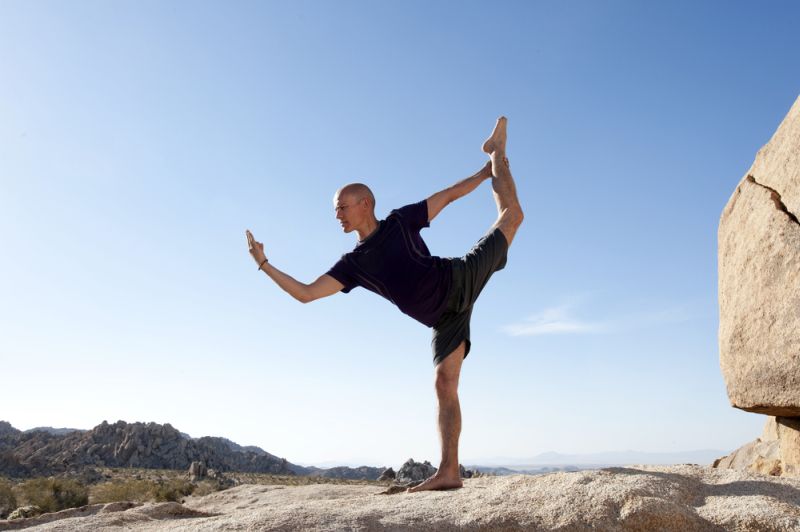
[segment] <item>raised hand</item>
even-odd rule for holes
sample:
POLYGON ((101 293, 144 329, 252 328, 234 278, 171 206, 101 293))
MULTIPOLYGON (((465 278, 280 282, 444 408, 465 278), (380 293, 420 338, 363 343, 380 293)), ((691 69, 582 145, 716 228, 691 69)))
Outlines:
POLYGON ((260 266, 262 262, 266 259, 264 252, 263 244, 255 240, 252 234, 249 230, 246 230, 246 235, 248 243, 248 249, 255 262, 260 266))

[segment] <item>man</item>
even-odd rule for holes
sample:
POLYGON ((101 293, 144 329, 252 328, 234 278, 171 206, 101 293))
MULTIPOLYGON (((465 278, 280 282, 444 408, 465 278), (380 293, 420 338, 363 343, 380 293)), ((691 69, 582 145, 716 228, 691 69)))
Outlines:
POLYGON ((346 233, 355 231, 359 240, 353 251, 346 254, 326 273, 310 284, 301 283, 271 265, 264 254, 262 243, 256 241, 250 231, 246 231, 250 253, 263 271, 284 290, 303 303, 361 286, 386 298, 407 314, 433 329, 432 343, 435 371, 435 388, 439 405, 438 422, 441 445, 441 462, 437 473, 408 492, 462 487, 458 457, 458 442, 461 430, 461 415, 457 390, 462 362, 470 350, 470 319, 473 305, 491 275, 505 266, 507 251, 523 218, 505 151, 507 118, 500 116, 491 135, 481 148, 490 156, 490 161, 477 173, 431 196, 427 200, 392 211, 385 220, 378 221, 374 216, 375 199, 368 187, 357 183, 347 185, 338 190, 334 198, 336 216, 346 233), (471 192, 485 179, 491 179, 499 216, 488 232, 463 258, 432 257, 419 233, 450 203, 471 192))

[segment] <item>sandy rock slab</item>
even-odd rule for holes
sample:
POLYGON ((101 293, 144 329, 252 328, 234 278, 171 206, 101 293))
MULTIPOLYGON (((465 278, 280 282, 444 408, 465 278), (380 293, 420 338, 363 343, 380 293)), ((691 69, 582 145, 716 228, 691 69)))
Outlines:
POLYGON ((151 504, 145 504, 129 502, 117 502, 113 503, 89 505, 41 515, 35 517, 11 520, 0 520, 0 531, 25 529, 26 530, 76 530, 101 529, 105 527, 118 527, 129 528, 129 524, 156 520, 207 517, 212 514, 188 508, 176 502, 170 502, 151 504))
POLYGON ((764 476, 739 470, 721 470, 703 466, 684 465, 680 466, 635 466, 533 476, 523 475, 466 479, 463 488, 449 491, 380 495, 381 486, 319 484, 303 486, 245 485, 186 501, 184 509, 213 516, 170 518, 167 511, 156 512, 157 505, 147 505, 120 512, 64 519, 36 526, 30 530, 181 530, 311 530, 318 531, 351 530, 439 531, 460 530, 659 531, 800 531, 800 480, 764 476))

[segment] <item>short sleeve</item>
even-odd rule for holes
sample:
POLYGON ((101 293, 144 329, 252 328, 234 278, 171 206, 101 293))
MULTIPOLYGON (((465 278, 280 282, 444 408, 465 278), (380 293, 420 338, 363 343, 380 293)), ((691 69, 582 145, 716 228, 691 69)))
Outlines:
POLYGON ((393 211, 389 214, 396 214, 401 219, 402 223, 411 229, 418 232, 423 228, 429 227, 427 199, 422 201, 404 206, 393 211))
POLYGON ((334 278, 344 286, 340 291, 344 293, 348 293, 358 285, 352 273, 352 267, 348 262, 348 255, 344 254, 333 266, 326 274, 334 278))

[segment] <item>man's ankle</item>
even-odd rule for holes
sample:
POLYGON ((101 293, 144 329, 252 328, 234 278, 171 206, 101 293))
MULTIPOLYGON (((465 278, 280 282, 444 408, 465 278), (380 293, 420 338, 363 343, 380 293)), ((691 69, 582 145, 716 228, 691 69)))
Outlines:
POLYGON ((460 471, 458 465, 454 466, 445 465, 440 463, 440 467, 436 472, 442 475, 449 476, 460 476, 460 471))

